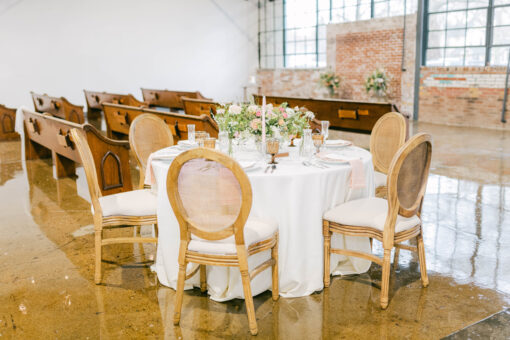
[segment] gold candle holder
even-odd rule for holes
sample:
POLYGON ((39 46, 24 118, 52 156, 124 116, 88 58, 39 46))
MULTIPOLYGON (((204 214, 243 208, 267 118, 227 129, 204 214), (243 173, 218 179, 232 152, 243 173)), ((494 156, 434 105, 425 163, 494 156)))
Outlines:
POLYGON ((216 139, 214 138, 207 138, 203 140, 204 147, 206 148, 215 149, 216 143, 216 139))
POLYGON ((318 153, 320 152, 320 148, 323 144, 324 140, 324 135, 320 133, 313 133, 312 135, 312 139, 313 143, 316 148, 316 153, 318 153))
POLYGON ((271 158, 271 162, 268 164, 277 164, 276 160, 275 162, 275 157, 279 150, 279 140, 275 138, 268 138, 266 142, 266 152, 272 156, 271 158))

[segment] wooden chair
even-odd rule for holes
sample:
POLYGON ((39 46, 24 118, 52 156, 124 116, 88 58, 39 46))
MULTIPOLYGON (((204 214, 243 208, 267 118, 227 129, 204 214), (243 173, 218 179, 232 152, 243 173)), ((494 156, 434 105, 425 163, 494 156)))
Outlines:
POLYGON ((74 128, 71 131, 71 136, 79 152, 85 172, 90 194, 93 211, 94 224, 95 228, 95 283, 100 285, 102 276, 101 263, 102 265, 102 247, 106 245, 128 243, 157 243, 157 237, 153 238, 137 237, 125 237, 103 238, 103 230, 107 228, 146 225, 154 224, 157 233, 157 225, 156 211, 157 201, 155 195, 152 194, 149 189, 129 191, 105 196, 102 195, 99 187, 97 174, 92 153, 86 140, 80 133, 78 129, 74 128))
POLYGON ((151 114, 142 114, 134 119, 130 126, 129 137, 130 146, 134 153, 140 170, 140 177, 139 188, 144 189, 144 183, 145 173, 147 165, 147 161, 151 153, 174 144, 172 132, 168 126, 163 120, 156 116, 151 114))
POLYGON ((430 135, 422 133, 413 137, 399 149, 389 167, 388 188, 388 200, 374 197, 350 201, 340 205, 326 212, 323 219, 324 251, 324 287, 330 287, 330 253, 365 258, 382 266, 381 306, 384 310, 388 305, 388 298, 391 249, 395 247, 395 261, 398 261, 398 249, 404 249, 417 252, 419 259, 422 283, 424 287, 428 286, 422 228, 419 211, 426 188, 431 158, 432 145, 430 135), (344 249, 330 249, 332 233, 354 236, 375 238, 383 243, 384 254, 382 259, 370 254, 344 249), (401 242, 416 238, 417 246, 405 245, 401 242))
POLYGON ((179 270, 175 304, 174 324, 179 324, 181 312, 185 280, 191 277, 200 269, 201 288, 204 292, 206 288, 206 276, 205 265, 228 266, 239 267, 241 275, 250 330, 253 335, 258 333, 250 283, 253 278, 267 268, 272 267, 272 299, 277 300, 279 296, 278 279, 278 223, 248 218, 252 202, 252 191, 248 177, 237 162, 226 155, 210 149, 199 148, 184 152, 175 158, 170 167, 167 177, 167 188, 169 200, 180 226, 179 270), (252 271, 248 272, 248 256, 264 251, 271 249, 271 257, 252 271), (186 276, 186 267, 189 262, 199 264, 190 274, 186 276))
POLYGON ((370 137, 370 149, 372 156, 375 172, 374 176, 375 178, 376 196, 383 198, 387 196, 387 176, 392 159, 399 149, 405 143, 406 137, 406 122, 404 116, 396 112, 389 112, 382 116, 375 124, 370 137))
POLYGON ((9 140, 15 140, 20 138, 19 134, 15 131, 16 109, 10 108, 0 104, 0 141, 9 140))

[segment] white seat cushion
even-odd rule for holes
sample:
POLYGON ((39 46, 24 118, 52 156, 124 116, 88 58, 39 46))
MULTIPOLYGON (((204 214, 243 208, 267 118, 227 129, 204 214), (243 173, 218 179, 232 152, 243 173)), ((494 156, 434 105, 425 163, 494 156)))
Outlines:
POLYGON ((104 217, 111 216, 141 216, 156 215, 157 199, 155 195, 148 189, 144 189, 142 190, 136 190, 104 196, 99 198, 99 202, 101 206, 104 217))
MULTIPOLYGON (((253 244, 268 239, 273 236, 278 229, 278 222, 271 220, 264 220, 256 218, 249 218, 244 227, 245 245, 248 247, 253 244)), ((188 250, 206 254, 233 254, 237 253, 234 236, 229 237, 221 240, 214 241, 204 240, 192 235, 192 239, 189 243, 188 250)))
POLYGON ((383 186, 387 186, 387 175, 383 173, 376 171, 374 172, 374 176, 375 188, 377 188, 383 186))
MULTIPOLYGON (((354 200, 344 203, 328 211, 324 215, 324 219, 343 225, 356 226, 362 226, 369 227, 383 231, 388 211, 388 204, 387 200, 373 197, 374 198, 369 198, 354 200)), ((397 233, 419 225, 421 221, 418 216, 415 215, 409 218, 398 215, 395 227, 395 232, 397 233)))

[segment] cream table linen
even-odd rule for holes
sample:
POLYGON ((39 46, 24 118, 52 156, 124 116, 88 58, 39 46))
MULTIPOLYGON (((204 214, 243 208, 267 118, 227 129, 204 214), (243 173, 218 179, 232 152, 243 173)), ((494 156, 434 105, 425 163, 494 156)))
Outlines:
MULTIPOLYGON (((335 206, 348 200, 374 196, 374 172, 370 153, 360 148, 349 147, 349 155, 358 155, 362 160, 365 173, 366 187, 359 189, 350 189, 351 168, 349 164, 331 165, 324 169, 310 166, 306 167, 298 160, 281 159, 274 173, 264 173, 265 164, 261 163, 260 169, 247 172, 253 190, 253 201, 250 217, 271 218, 279 222, 279 268, 280 296, 285 297, 297 297, 309 295, 323 288, 323 250, 322 217, 325 212, 335 206)), ((157 209, 159 233, 156 261, 153 267, 161 284, 176 289, 178 271, 179 227, 167 196, 166 187, 166 179, 171 159, 158 159, 151 162, 156 181, 157 199, 157 209)), ((207 266, 208 292, 213 300, 222 301, 244 297, 239 269, 235 268, 207 266)), ((363 273, 369 269, 371 262, 363 259, 332 254, 330 271, 333 275, 363 273)), ((332 247, 370 252, 369 238, 332 235, 332 247)), ((252 281, 252 294, 256 295, 271 288, 270 270, 266 270, 252 281)), ((269 258, 269 250, 250 257, 249 262, 250 269, 269 258)), ((185 289, 199 286, 199 274, 186 281, 185 289)))

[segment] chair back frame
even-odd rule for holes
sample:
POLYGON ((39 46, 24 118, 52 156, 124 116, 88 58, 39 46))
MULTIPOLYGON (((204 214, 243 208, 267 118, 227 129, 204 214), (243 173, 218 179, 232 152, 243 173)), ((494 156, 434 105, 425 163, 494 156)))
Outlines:
MULTIPOLYGON (((370 139, 370 150, 372 154, 374 169, 385 174, 388 174, 391 162, 391 157, 389 162, 382 159, 381 155, 378 154, 377 149, 377 145, 380 144, 380 139, 379 135, 382 128, 386 127, 387 124, 394 124, 395 119, 397 121, 396 125, 392 126, 395 130, 393 135, 390 137, 396 139, 396 144, 400 148, 405 143, 406 137, 406 121, 403 115, 397 112, 388 112, 379 119, 377 121, 373 128, 370 139)), ((394 155, 398 150, 398 148, 392 151, 394 155)))
MULTIPOLYGON (((163 136, 166 141, 162 141, 160 140, 155 142, 169 142, 164 144, 169 144, 166 146, 170 146, 174 144, 174 141, 172 132, 166 123, 160 118, 154 115, 150 114, 143 114, 136 117, 133 121, 130 126, 129 135, 129 139, 130 147, 133 151, 138 165, 140 170, 140 188, 143 188, 143 184, 146 170, 147 166, 147 161, 148 157, 144 157, 140 149, 140 143, 145 143, 149 142, 154 144, 154 140, 153 136, 147 136, 145 141, 141 141, 136 139, 136 130, 139 125, 148 122, 152 122, 156 123, 157 128, 161 131, 163 136)), ((153 152, 157 151, 157 149, 152 151, 153 152)))
POLYGON ((252 190, 250 182, 246 174, 238 163, 232 158, 220 152, 211 149, 203 148, 197 148, 185 152, 177 156, 173 161, 169 169, 167 176, 167 187, 168 197, 180 227, 180 239, 188 244, 191 239, 191 234, 207 240, 222 240, 234 234, 236 246, 244 245, 244 228, 250 212, 252 203, 252 190), (200 158, 219 163, 232 172, 239 183, 241 191, 241 206, 237 217, 233 224, 218 231, 210 232, 197 228, 186 216, 184 207, 178 189, 178 180, 181 169, 185 163, 191 160, 200 158))
POLYGON ((419 211, 425 192, 430 168, 432 149, 432 139, 430 135, 425 133, 419 133, 407 141, 399 150, 394 157, 389 168, 388 183, 388 215, 385 223, 383 243, 385 249, 393 245, 396 221, 398 215, 405 217, 412 217, 419 211), (398 191, 399 177, 402 166, 409 155, 415 150, 424 144, 427 148, 423 174, 421 180, 421 185, 417 192, 415 201, 408 207, 403 207, 399 199, 398 191))

